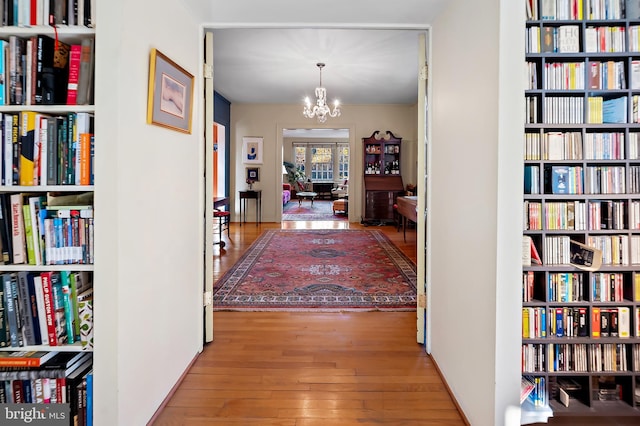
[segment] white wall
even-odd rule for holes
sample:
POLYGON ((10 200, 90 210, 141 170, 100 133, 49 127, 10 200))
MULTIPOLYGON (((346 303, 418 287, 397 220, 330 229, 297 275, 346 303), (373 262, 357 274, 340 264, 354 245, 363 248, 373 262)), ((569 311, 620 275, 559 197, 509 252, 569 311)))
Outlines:
POLYGON ((199 78, 195 79, 194 129, 190 135, 146 124, 147 90, 150 50, 155 47, 197 77, 202 59, 199 25, 201 17, 208 14, 203 2, 157 0, 152 6, 145 0, 112 0, 97 3, 96 74, 96 191, 95 341, 95 424, 99 426, 128 425, 143 425, 149 420, 184 370, 202 347, 203 225, 203 151, 200 95, 202 91, 199 78))
MULTIPOLYGON (((354 131, 350 134, 351 146, 349 216, 350 221, 360 221, 361 217, 363 158, 362 138, 370 136, 376 130, 380 130, 382 135, 389 129, 395 136, 403 138, 402 167, 408 169, 413 159, 408 155, 415 147, 416 124, 417 114, 414 106, 404 105, 342 105, 342 115, 321 125, 315 120, 305 119, 302 115, 302 105, 281 105, 231 104, 231 174, 230 185, 232 220, 239 221, 239 207, 238 190, 247 190, 245 165, 238 161, 242 156, 242 139, 246 136, 263 137, 263 165, 250 165, 260 168, 260 180, 252 188, 262 190, 262 222, 279 221, 282 207, 281 194, 282 128, 349 128, 354 131), (403 155, 406 147, 407 155, 403 155)), ((255 212, 254 201, 247 201, 247 221, 255 222, 255 212)), ((415 170, 407 174, 415 176, 415 170)))
POLYGON ((518 393, 520 376, 519 350, 520 344, 519 258, 520 224, 522 203, 521 176, 522 117, 515 112, 510 117, 508 112, 521 110, 521 64, 525 55, 519 51, 497 50, 502 43, 512 46, 521 41, 521 33, 500 33, 500 0, 476 2, 451 2, 433 26, 433 112, 432 171, 431 242, 432 248, 432 347, 433 355, 453 393, 472 425, 504 425, 505 409, 510 405, 519 407, 518 393), (511 55, 511 59, 500 57, 500 53, 511 55), (511 68, 501 68, 501 60, 511 68))
MULTIPOLYGON (((522 136, 506 123, 509 108, 521 109, 521 94, 505 70, 521 76, 520 58, 517 68, 499 60, 499 45, 510 46, 523 37, 511 24, 510 31, 500 34, 499 10, 511 0, 483 0, 479 2, 407 0, 387 2, 328 0, 310 15, 307 4, 291 0, 230 2, 215 0, 208 11, 203 0, 157 0, 152 7, 144 0, 98 2, 98 24, 96 76, 97 123, 96 193, 96 270, 95 425, 142 425, 149 419, 201 346, 203 213, 201 102, 196 102, 193 134, 187 135, 145 124, 149 48, 156 47, 199 77, 202 51, 198 25, 327 23, 331 24, 420 27, 433 23, 433 201, 433 278, 432 305, 433 355, 472 425, 502 424, 501 410, 518 399, 519 359, 510 355, 520 347, 519 315, 512 315, 521 300, 506 283, 519 287, 520 273, 499 256, 520 250, 521 232, 513 232, 514 205, 521 204, 522 194, 502 179, 521 179, 521 159, 513 149, 504 148, 504 143, 520 143, 522 136), (446 9, 434 22, 427 22, 427 6, 446 9), (470 274, 458 274, 462 260, 470 274), (497 324, 510 318, 510 325, 497 324)), ((291 119, 298 109, 256 123, 238 122, 231 131, 234 145, 246 133, 262 136, 274 143, 278 122, 291 119)), ((371 130, 391 130, 395 124, 377 122, 364 129, 354 118, 339 127, 358 124, 355 134, 358 139, 371 130)), ((201 93, 200 79, 196 78, 195 93, 201 93)), ((297 119, 284 125, 302 124, 297 119)), ((238 170, 230 170, 238 180, 238 170)))

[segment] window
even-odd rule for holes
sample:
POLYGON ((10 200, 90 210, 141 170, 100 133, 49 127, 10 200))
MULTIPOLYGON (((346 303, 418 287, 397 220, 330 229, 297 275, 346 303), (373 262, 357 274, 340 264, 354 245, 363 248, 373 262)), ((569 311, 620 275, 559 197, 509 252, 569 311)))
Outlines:
POLYGON ((317 144, 318 143, 294 143, 294 156, 296 167, 300 168, 314 182, 330 182, 347 180, 349 175, 349 145, 345 143, 317 144), (306 169, 306 164, 310 164, 310 170, 306 169))

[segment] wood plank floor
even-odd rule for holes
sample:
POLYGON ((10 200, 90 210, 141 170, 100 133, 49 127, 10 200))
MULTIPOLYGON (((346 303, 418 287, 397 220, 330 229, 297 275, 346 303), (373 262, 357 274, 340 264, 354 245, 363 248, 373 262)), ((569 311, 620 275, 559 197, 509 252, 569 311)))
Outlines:
MULTIPOLYGON (((302 312, 214 312, 214 342, 207 345, 165 406, 155 417, 154 425, 276 425, 280 426, 361 425, 462 425, 466 423, 456 407, 430 358, 416 341, 416 313, 404 312, 325 313, 302 312)), ((216 279, 232 266, 247 248, 267 228, 342 228, 361 229, 363 225, 336 222, 294 222, 230 225, 231 238, 223 237, 227 244, 224 250, 215 249, 214 274, 216 279)), ((407 231, 407 243, 393 226, 374 227, 383 231, 411 260, 416 261, 415 229, 407 231)))

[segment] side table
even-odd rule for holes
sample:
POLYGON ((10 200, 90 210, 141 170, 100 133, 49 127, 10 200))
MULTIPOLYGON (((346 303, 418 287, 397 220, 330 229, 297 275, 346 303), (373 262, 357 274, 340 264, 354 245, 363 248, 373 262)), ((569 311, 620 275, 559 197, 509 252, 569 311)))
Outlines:
POLYGON ((261 221, 261 190, 249 190, 245 191, 239 191, 240 207, 240 227, 244 221, 246 224, 246 206, 247 200, 253 199, 256 200, 256 227, 261 221))

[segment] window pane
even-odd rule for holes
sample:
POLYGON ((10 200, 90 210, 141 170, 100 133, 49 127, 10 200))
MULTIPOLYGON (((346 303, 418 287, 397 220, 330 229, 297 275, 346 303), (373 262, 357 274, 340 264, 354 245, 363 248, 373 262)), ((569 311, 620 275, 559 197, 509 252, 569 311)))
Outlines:
POLYGON ((311 177, 313 181, 333 181, 333 167, 332 146, 317 146, 312 148, 312 170, 311 177))
POLYGON ((301 171, 305 172, 306 147, 305 147, 298 146, 294 147, 294 156, 295 160, 294 163, 298 169, 303 170, 301 171))

